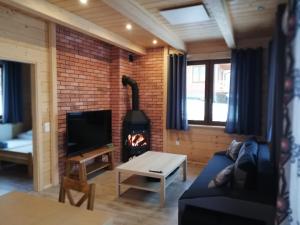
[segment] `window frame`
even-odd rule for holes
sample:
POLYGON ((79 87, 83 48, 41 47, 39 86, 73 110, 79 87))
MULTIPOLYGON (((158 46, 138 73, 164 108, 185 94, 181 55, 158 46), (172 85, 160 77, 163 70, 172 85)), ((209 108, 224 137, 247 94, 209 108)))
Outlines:
POLYGON ((206 67, 205 82, 205 105, 204 116, 204 120, 188 120, 188 124, 193 125, 197 125, 218 126, 225 126, 227 122, 212 121, 213 100, 214 71, 214 65, 217 64, 227 63, 231 63, 231 59, 213 59, 211 60, 205 60, 189 61, 187 62, 187 66, 194 65, 205 65, 206 67))

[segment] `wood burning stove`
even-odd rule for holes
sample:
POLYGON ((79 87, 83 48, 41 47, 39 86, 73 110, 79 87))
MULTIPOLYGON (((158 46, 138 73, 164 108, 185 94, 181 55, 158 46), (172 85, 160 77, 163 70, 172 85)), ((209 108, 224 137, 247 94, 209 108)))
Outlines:
POLYGON ((150 121, 146 114, 143 111, 139 110, 139 90, 136 81, 127 76, 123 76, 122 79, 123 86, 130 85, 132 89, 132 110, 128 111, 125 116, 123 121, 122 134, 122 161, 125 162, 149 150, 150 150, 150 121))

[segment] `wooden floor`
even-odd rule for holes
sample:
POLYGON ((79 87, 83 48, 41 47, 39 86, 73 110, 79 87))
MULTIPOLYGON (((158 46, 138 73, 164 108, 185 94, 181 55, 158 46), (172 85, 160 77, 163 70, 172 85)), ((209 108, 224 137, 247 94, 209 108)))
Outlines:
POLYGON ((29 192, 33 190, 33 182, 32 178, 29 178, 28 175, 27 171, 27 167, 23 165, 14 165, 8 164, 6 165, 2 166, 0 170, 0 195, 3 195, 9 192, 16 191, 29 192))
MULTIPOLYGON (((95 210, 98 210, 109 213, 113 216, 114 225, 177 225, 177 209, 178 199, 181 195, 191 184, 200 172, 202 168, 198 165, 192 164, 188 166, 188 178, 186 182, 183 182, 181 177, 179 177, 167 188, 166 195, 166 203, 164 208, 160 208, 159 203, 159 195, 160 194, 131 189, 124 193, 121 198, 117 199, 116 196, 115 179, 116 181, 115 171, 105 171, 89 181, 96 183, 96 189, 95 210)), ((33 193, 58 201, 58 187, 52 187, 40 193, 33 193)))

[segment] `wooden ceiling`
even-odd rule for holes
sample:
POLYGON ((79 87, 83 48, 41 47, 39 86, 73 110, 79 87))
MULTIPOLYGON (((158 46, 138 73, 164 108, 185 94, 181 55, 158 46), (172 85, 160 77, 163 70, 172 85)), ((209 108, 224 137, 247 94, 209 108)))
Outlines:
POLYGON ((75 14, 96 24, 102 27, 120 35, 133 42, 141 46, 146 48, 153 47, 152 42, 154 38, 158 40, 157 46, 162 46, 167 45, 163 41, 151 34, 151 33, 135 24, 134 21, 130 21, 129 19, 113 9, 100 0, 89 0, 87 5, 80 4, 78 0, 49 0, 47 1, 75 14), (127 31, 125 27, 127 23, 131 23, 133 27, 131 31, 127 31))
MULTIPOLYGON (((143 28, 106 4, 101 0, 89 0, 87 5, 80 4, 78 0, 46 0, 49 2, 68 11, 69 11, 104 28, 120 35, 134 43, 146 48, 153 47, 152 40, 155 38, 159 40, 157 46, 162 46, 168 44, 153 35, 150 29, 143 28), (134 26, 131 31, 126 31, 125 26, 129 22, 134 26)), ((271 36, 277 6, 280 0, 224 0, 228 7, 228 13, 233 26, 233 32, 235 39, 241 39, 257 37, 257 38, 271 36)), ((152 15, 164 26, 171 30, 182 40, 186 43, 193 42, 198 42, 212 40, 223 39, 223 36, 216 21, 212 15, 210 20, 205 22, 179 25, 174 26, 170 24, 160 15, 159 11, 163 9, 172 8, 188 5, 201 3, 201 0, 129 0, 134 1, 146 10, 152 15)), ((210 12, 209 7, 207 12, 210 12)))
POLYGON ((275 16, 278 2, 275 0, 229 0, 228 3, 229 9, 231 16, 234 30, 235 38, 240 39, 258 37, 264 37, 271 36, 272 32, 273 25, 275 20, 275 16))

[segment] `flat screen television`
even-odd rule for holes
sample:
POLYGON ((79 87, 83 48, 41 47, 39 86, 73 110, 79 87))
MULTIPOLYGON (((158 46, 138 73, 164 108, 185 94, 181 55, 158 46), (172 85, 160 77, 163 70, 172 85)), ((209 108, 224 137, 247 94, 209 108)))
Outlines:
POLYGON ((67 155, 70 156, 79 155, 85 152, 93 150, 108 144, 112 143, 112 139, 111 110, 104 110, 100 111, 77 112, 67 113, 67 155))

